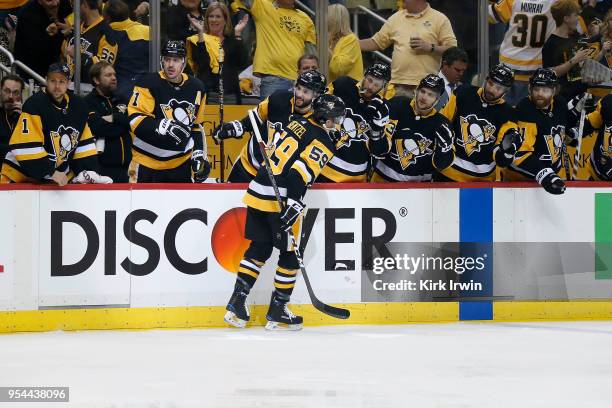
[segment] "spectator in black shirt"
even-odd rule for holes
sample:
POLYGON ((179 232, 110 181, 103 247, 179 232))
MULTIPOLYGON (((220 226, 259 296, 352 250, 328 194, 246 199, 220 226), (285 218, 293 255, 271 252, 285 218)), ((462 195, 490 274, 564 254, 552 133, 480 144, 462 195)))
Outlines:
POLYGON ((89 116, 88 123, 96 142, 101 175, 111 177, 115 183, 123 183, 128 182, 128 167, 131 160, 131 149, 130 126, 127 114, 126 105, 118 104, 114 96, 117 86, 115 71, 112 65, 104 60, 90 67, 90 73, 91 83, 96 87, 84 99, 89 109, 89 116))
POLYGON ((9 141, 13 130, 20 116, 22 108, 22 94, 24 86, 23 80, 17 75, 9 74, 4 76, 0 82, 1 97, 0 116, 0 166, 8 150, 9 141))
POLYGON ((578 48, 578 42, 579 38, 576 32, 578 25, 580 7, 575 0, 559 0, 552 6, 551 11, 557 27, 545 43, 542 50, 543 60, 543 67, 553 69, 559 78, 561 89, 560 93, 568 100, 585 91, 587 86, 580 81, 580 63, 588 59, 592 51, 588 48, 578 48))
POLYGON ((197 20, 200 22, 204 22, 204 17, 201 11, 201 0, 180 0, 176 6, 169 7, 166 14, 162 14, 162 18, 166 16, 166 34, 168 40, 173 40, 186 41, 187 37, 197 34, 197 30, 190 22, 189 17, 197 20))
POLYGON ((219 69, 220 47, 222 43, 224 57, 223 60, 222 73, 225 103, 241 104, 241 95, 239 81, 239 74, 248 64, 248 56, 241 35, 248 22, 249 16, 245 14, 238 24, 233 29, 227 7, 223 3, 215 2, 210 4, 206 11, 204 24, 189 16, 190 24, 197 29, 198 34, 188 38, 187 44, 188 48, 188 62, 195 76, 205 83, 208 93, 208 101, 216 101, 219 93, 219 69))

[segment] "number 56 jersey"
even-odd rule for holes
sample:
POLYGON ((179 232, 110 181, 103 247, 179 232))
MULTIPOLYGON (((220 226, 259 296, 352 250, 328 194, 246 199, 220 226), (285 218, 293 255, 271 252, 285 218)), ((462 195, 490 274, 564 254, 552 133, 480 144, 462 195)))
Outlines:
MULTIPOLYGON (((325 130, 315 121, 293 114, 285 128, 269 126, 269 143, 266 148, 272 170, 282 198, 291 198, 295 200, 301 200, 310 186, 335 153, 335 143, 325 130)), ((264 212, 281 212, 267 171, 264 164, 258 170, 256 177, 250 182, 243 202, 250 207, 264 212)))

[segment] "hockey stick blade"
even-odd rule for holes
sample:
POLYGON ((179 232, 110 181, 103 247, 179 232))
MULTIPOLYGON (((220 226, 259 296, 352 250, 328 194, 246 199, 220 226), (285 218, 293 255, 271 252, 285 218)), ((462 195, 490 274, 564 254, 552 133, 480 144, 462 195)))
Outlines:
MULTIPOLYGON (((292 244, 295 249, 295 254, 299 264, 302 275, 304 279, 311 302, 316 309, 327 315, 340 319, 346 319, 351 315, 349 310, 336 307, 326 304, 319 300, 315 295, 313 290, 297 243, 293 234, 288 234, 291 238, 292 244)), ((255 116, 254 110, 249 110, 248 114, 258 146, 263 157, 263 166, 265 167, 269 180, 272 185, 279 208, 284 208, 278 187, 270 166, 270 160, 267 154, 266 146, 262 139, 255 116)))

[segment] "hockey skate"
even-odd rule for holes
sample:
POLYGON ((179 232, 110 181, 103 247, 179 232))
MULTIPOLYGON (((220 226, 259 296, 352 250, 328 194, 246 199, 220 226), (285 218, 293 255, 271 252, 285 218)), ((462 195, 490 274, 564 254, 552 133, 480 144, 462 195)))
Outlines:
POLYGON ((240 282, 236 282, 235 288, 226 308, 227 311, 224 317, 225 322, 226 322, 232 326, 239 328, 244 328, 249 320, 250 316, 249 309, 246 303, 246 301, 249 291, 248 287, 240 282))
POLYGON ((279 297, 275 290, 272 296, 269 308, 266 317, 268 321, 265 327, 266 330, 281 331, 281 330, 294 331, 302 329, 303 320, 302 316, 297 316, 287 307, 288 299, 286 300, 279 297))

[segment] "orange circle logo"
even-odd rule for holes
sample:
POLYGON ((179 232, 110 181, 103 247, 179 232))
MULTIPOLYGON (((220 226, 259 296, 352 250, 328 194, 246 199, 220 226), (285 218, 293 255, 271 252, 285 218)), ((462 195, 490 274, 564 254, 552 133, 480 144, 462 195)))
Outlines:
POLYGON ((211 242, 213 254, 220 265, 229 272, 236 273, 243 256, 251 241, 244 237, 247 209, 243 207, 239 208, 234 208, 227 211, 218 219, 212 231, 211 242))

